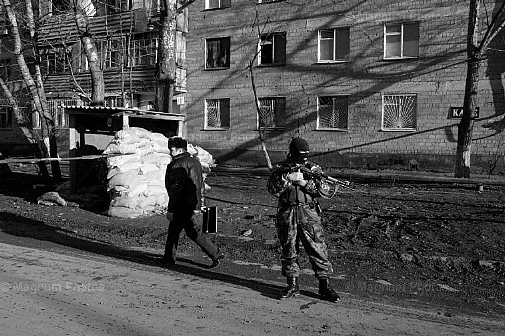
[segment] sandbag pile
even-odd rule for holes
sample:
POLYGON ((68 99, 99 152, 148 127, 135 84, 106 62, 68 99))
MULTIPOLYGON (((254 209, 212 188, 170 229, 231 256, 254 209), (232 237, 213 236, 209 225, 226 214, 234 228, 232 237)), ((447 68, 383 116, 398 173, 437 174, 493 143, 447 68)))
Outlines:
MULTIPOLYGON (((154 133, 138 127, 131 127, 117 132, 114 138, 104 151, 103 154, 122 154, 107 158, 108 177, 107 189, 110 196, 110 203, 107 215, 114 217, 133 218, 164 213, 168 202, 168 196, 164 182, 167 165, 172 161, 167 147, 168 138, 159 133, 154 133)), ((199 158, 207 174, 214 163, 212 157, 208 152, 197 146, 188 145, 188 152, 199 158)))

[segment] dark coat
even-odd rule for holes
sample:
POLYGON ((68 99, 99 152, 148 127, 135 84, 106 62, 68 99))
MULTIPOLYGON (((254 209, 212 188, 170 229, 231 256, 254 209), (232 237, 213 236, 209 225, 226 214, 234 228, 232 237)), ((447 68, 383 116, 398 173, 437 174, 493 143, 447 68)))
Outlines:
POLYGON ((172 161, 167 167, 165 179, 165 185, 168 193, 169 199, 167 211, 172 213, 179 212, 191 212, 194 210, 200 210, 202 203, 202 190, 203 184, 202 167, 198 159, 185 152, 173 157, 172 161))

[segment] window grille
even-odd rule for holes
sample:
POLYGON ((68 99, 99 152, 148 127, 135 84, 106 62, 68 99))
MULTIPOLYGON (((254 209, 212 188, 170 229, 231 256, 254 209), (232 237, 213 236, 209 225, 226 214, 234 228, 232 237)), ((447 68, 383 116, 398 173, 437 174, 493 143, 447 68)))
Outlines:
POLYGON ((224 98, 222 99, 207 99, 205 102, 205 129, 224 129, 230 127, 230 98, 224 98))
POLYGON ((259 52, 258 59, 259 65, 284 65, 286 62, 286 33, 269 33, 271 34, 262 35, 260 36, 259 47, 259 52))
POLYGON ((226 8, 231 6, 231 0, 206 0, 205 3, 205 9, 213 9, 226 8))
POLYGON ((258 125, 260 129, 267 128, 278 128, 284 126, 285 116, 285 111, 286 99, 283 97, 268 97, 264 98, 258 98, 259 106, 258 125))
POLYGON ((383 96, 383 107, 382 126, 383 130, 415 130, 417 121, 417 96, 414 94, 387 94, 383 96))
POLYGON ((350 49, 350 31, 349 27, 341 27, 343 28, 327 29, 320 30, 318 35, 319 39, 319 59, 318 57, 319 62, 346 61, 348 61, 349 57, 350 49))
POLYGON ((70 71, 71 63, 71 51, 64 47, 56 47, 58 48, 46 49, 41 50, 41 66, 43 73, 48 74, 53 74, 62 73, 70 71))
POLYGON ((410 58, 415 58, 419 57, 419 25, 418 21, 413 23, 393 24, 386 24, 384 27, 384 58, 387 59, 410 58))
POLYGON ((156 65, 157 60, 158 38, 150 35, 143 35, 132 40, 130 46, 130 56, 131 54, 130 66, 156 65))
POLYGON ((318 97, 318 106, 317 125, 317 129, 334 129, 347 130, 348 126, 348 97, 344 96, 327 96, 323 97, 318 97))
POLYGON ((225 68, 229 68, 230 64, 230 37, 223 37, 225 38, 206 39, 206 69, 225 68))

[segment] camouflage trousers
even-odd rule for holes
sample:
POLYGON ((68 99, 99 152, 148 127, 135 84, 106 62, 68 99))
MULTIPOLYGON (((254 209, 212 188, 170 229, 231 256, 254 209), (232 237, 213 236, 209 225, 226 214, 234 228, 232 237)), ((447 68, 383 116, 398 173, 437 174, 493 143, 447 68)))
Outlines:
POLYGON ((279 240, 282 250, 281 258, 282 266, 282 275, 289 277, 298 277, 300 273, 299 256, 299 245, 302 244, 317 278, 327 278, 332 271, 332 266, 328 258, 327 246, 324 239, 324 233, 321 218, 316 210, 307 205, 295 205, 297 206, 281 207, 278 212, 276 219, 276 226, 279 240))

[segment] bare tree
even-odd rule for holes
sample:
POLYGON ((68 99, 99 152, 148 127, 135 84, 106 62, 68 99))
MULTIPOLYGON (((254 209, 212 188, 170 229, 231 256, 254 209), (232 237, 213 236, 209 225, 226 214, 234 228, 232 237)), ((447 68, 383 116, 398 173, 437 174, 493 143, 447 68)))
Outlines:
MULTIPOLYGON (((56 131, 54 120, 49 111, 40 69, 39 56, 37 47, 37 37, 34 16, 30 0, 25 0, 25 18, 30 36, 30 43, 26 43, 31 47, 35 61, 33 75, 30 71, 23 52, 23 43, 21 39, 20 28, 18 22, 18 15, 21 16, 21 11, 17 14, 9 0, 1 0, 1 3, 6 12, 9 25, 9 31, 14 43, 14 47, 12 51, 15 57, 24 81, 32 99, 34 108, 40 117, 41 123, 42 141, 37 141, 41 156, 45 157, 49 156, 55 158, 58 156, 57 150, 56 131)), ((58 162, 53 160, 51 163, 53 177, 57 180, 61 179, 61 171, 58 162)), ((40 172, 48 177, 46 169, 40 172)))
POLYGON ((85 52, 89 66, 91 78, 91 104, 94 105, 103 106, 105 99, 105 88, 103 72, 100 66, 100 62, 97 49, 89 25, 88 15, 92 13, 90 6, 92 2, 81 0, 74 0, 74 7, 75 20, 79 37, 85 52))
POLYGON ((177 0, 163 0, 164 6, 160 15, 160 28, 157 70, 157 80, 155 102, 156 110, 170 113, 173 111, 172 102, 176 80, 176 31, 177 25, 176 21, 177 13, 177 0))
POLYGON ((466 178, 470 178, 470 169, 471 145, 477 104, 479 77, 479 70, 483 59, 490 43, 505 25, 505 20, 503 16, 505 12, 505 0, 500 6, 493 16, 485 31, 481 40, 479 42, 480 34, 479 22, 481 19, 481 4, 482 0, 470 0, 469 9, 468 31, 467 40, 467 55, 468 61, 462 119, 458 126, 458 137, 454 175, 455 177, 466 178))

